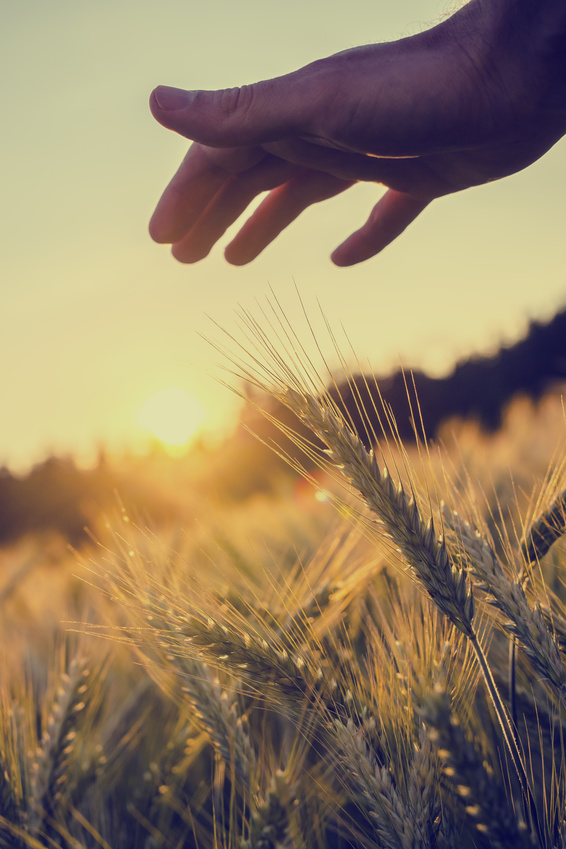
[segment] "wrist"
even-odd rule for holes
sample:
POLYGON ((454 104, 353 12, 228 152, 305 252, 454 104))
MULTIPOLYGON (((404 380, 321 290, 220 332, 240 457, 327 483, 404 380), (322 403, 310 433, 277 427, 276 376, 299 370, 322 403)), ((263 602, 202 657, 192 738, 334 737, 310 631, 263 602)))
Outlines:
POLYGON ((491 41, 495 48, 507 52, 511 51, 520 59, 523 50, 523 61, 538 58, 547 61, 554 61, 559 65, 565 66, 566 50, 566 2, 562 0, 473 0, 468 6, 477 6, 479 14, 485 16, 491 41))

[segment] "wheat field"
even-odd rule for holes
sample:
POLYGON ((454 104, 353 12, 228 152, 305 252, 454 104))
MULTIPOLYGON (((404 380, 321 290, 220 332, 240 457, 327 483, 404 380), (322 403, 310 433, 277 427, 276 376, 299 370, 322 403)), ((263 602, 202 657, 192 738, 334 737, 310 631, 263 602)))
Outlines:
MULTIPOLYGON (((276 339, 250 316, 244 316, 245 344, 221 346, 234 373, 291 410, 312 434, 282 432, 299 444, 304 487, 209 510, 190 528, 150 529, 123 510, 99 523, 93 543, 74 553, 46 539, 26 542, 5 555, 2 604, 2 670, 0 710, 0 846, 72 849, 180 849, 186 847, 250 849, 494 847, 566 848, 565 653, 566 649, 566 520, 565 415, 559 396, 548 397, 536 406, 517 400, 499 432, 487 437, 471 424, 449 424, 436 443, 401 444, 392 418, 377 425, 366 410, 369 450, 328 391, 329 381, 281 320, 276 339)), ((417 399, 413 399, 416 432, 421 433, 417 399)))

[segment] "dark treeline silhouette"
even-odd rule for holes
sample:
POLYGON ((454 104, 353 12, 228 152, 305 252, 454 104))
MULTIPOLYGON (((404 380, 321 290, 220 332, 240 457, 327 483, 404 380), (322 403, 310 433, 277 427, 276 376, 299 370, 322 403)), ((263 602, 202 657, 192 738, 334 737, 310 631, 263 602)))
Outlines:
MULTIPOLYGON (((94 527, 101 510, 116 510, 118 497, 148 521, 188 521, 192 498, 204 496, 225 501, 243 499, 256 492, 272 490, 289 466, 268 447, 274 444, 307 467, 313 464, 275 425, 252 408, 246 408, 234 434, 221 445, 207 451, 202 445, 183 459, 149 456, 146 461, 120 462, 119 470, 102 455, 96 465, 90 470, 79 469, 72 459, 49 458, 24 476, 14 476, 6 469, 0 471, 0 546, 31 532, 54 529, 75 545, 86 539, 85 526, 94 527), (166 471, 167 485, 156 485, 155 468, 166 471)), ((392 410, 398 434, 404 442, 415 437, 414 417, 421 437, 420 416, 428 439, 436 436, 442 425, 452 418, 474 420, 486 431, 498 429, 506 406, 519 393, 537 401, 549 388, 566 380, 566 309, 547 323, 532 322, 525 338, 511 346, 502 348, 493 356, 475 357, 458 364, 446 378, 432 378, 420 371, 398 372, 377 380, 358 375, 329 390, 367 446, 384 432, 389 435, 387 408, 392 410)), ((291 412, 263 398, 258 401, 276 419, 313 442, 312 438, 291 412)))
POLYGON ((367 444, 372 441, 372 430, 379 436, 383 432, 378 418, 388 427, 384 405, 393 411, 399 436, 405 441, 415 439, 414 417, 420 434, 420 416, 428 439, 436 436, 441 425, 453 418, 476 421, 485 431, 492 432, 500 427, 505 407, 515 396, 524 395, 536 402, 551 388, 566 380, 566 309, 559 313, 548 323, 532 322, 525 338, 511 346, 502 348, 493 356, 474 357, 457 364, 451 374, 443 378, 431 378, 421 371, 398 372, 377 382, 359 375, 330 392, 349 417, 354 427, 367 444), (359 412, 362 408, 369 412, 369 420, 359 412))
POLYGON ((82 536, 84 527, 87 523, 88 508, 109 485, 105 464, 95 473, 87 473, 78 469, 71 459, 50 458, 43 463, 35 467, 25 476, 14 476, 6 469, 0 470, 0 542, 7 543, 31 531, 40 531, 48 529, 59 529, 74 545, 82 536))
POLYGON ((90 469, 79 468, 71 457, 52 457, 33 467, 27 475, 14 475, 6 468, 0 469, 0 545, 6 545, 27 534, 48 531, 57 531, 73 545, 78 546, 88 538, 89 531, 95 530, 97 521, 102 512, 117 513, 121 501, 148 520, 157 521, 171 520, 179 517, 178 503, 143 479, 133 463, 128 471, 115 467, 101 454, 96 465, 90 469))
MULTIPOLYGON (((441 427, 451 419, 474 420, 485 432, 494 431, 500 426, 506 406, 518 395, 524 395, 536 402, 546 392, 566 381, 566 308, 547 323, 532 322, 525 337, 514 345, 503 347, 493 356, 476 356, 457 364, 449 375, 443 378, 433 378, 420 371, 399 371, 385 377, 357 375, 341 381, 329 389, 329 393, 368 447, 383 435, 391 437, 390 410, 395 422, 395 432, 405 442, 413 441, 416 433, 429 439, 437 437, 441 427)), ((274 467, 284 468, 287 464, 273 455, 273 446, 306 468, 312 468, 313 460, 297 448, 292 439, 274 424, 273 419, 319 448, 323 447, 299 421, 291 411, 269 398, 253 397, 254 407, 245 409, 235 436, 218 451, 212 461, 217 473, 211 476, 210 486, 217 494, 238 499, 258 490, 268 490, 272 486, 274 467), (268 418, 261 414, 257 408, 266 410, 268 418)))

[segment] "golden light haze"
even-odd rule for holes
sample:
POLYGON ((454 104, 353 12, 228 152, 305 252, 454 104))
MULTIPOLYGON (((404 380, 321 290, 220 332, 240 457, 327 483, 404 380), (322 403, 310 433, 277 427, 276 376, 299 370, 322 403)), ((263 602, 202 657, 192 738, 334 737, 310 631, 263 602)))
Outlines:
POLYGON ((437 370, 447 369, 456 357, 519 336, 530 317, 547 316, 564 304, 566 288, 563 249, 566 146, 561 142, 535 166, 509 179, 436 202, 397 242, 376 259, 351 269, 335 269, 327 259, 333 248, 364 220, 381 190, 366 184, 308 211, 250 266, 235 269, 223 262, 221 246, 197 266, 181 266, 147 236, 147 224, 156 200, 185 153, 187 142, 155 124, 146 105, 151 91, 158 84, 200 88, 228 87, 287 72, 318 57, 372 40, 389 40, 421 30, 449 12, 453 4, 434 0, 367 0, 264 3, 258 0, 191 2, 176 0, 82 2, 25 0, 5 6, 0 34, 0 66, 5 84, 3 100, 0 276, 2 280, 0 342, 2 356, 0 462, 19 467, 43 458, 47 452, 87 452, 100 442, 120 450, 136 438, 136 417, 145 400, 168 387, 182 386, 202 408, 210 427, 222 428, 236 410, 236 400, 213 376, 217 354, 198 334, 213 335, 208 317, 234 332, 237 304, 251 307, 273 287, 293 322, 301 310, 294 289, 297 284, 309 313, 317 315, 319 301, 333 326, 344 325, 361 361, 369 358, 378 374, 401 363, 437 370))
POLYGON ((174 449, 184 449, 196 435, 203 420, 204 412, 187 391, 180 387, 168 387, 152 395, 142 406, 138 415, 138 423, 142 429, 157 439, 167 447, 174 449))

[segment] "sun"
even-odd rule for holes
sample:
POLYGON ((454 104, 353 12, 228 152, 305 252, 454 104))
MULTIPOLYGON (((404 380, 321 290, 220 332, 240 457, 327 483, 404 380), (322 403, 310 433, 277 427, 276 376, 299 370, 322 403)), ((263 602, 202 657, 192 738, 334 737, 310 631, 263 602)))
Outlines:
POLYGON ((169 387, 158 392, 151 396, 141 407, 138 416, 138 423, 143 429, 166 446, 175 449, 184 448, 197 433, 204 419, 204 412, 198 403, 187 391, 180 387, 169 387))

